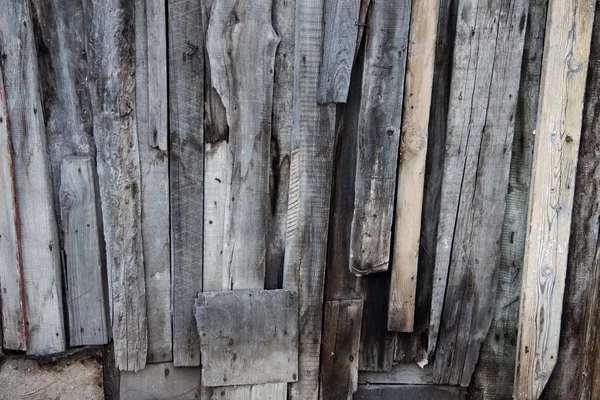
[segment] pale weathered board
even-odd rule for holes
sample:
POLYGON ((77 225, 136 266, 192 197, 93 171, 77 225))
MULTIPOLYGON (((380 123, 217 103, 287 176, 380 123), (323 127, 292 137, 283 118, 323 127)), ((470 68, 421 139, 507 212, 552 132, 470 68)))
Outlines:
POLYGON ((298 382, 289 385, 288 397, 292 399, 318 399, 319 381, 320 350, 323 304, 323 295, 332 180, 334 131, 335 123, 335 105, 317 105, 317 90, 322 38, 323 0, 297 0, 296 5, 296 46, 294 58, 294 95, 289 200, 284 267, 283 287, 299 292, 299 371, 298 382))
POLYGON ((360 0, 331 0, 325 2, 322 44, 322 52, 317 93, 317 99, 319 103, 345 103, 347 99, 357 40, 360 0))
POLYGON ((383 2, 372 2, 369 15, 358 127, 356 173, 354 211, 351 232, 350 270, 358 275, 388 270, 389 265, 396 182, 405 72, 411 4, 411 0, 391 0, 383 2))
POLYGON ((412 3, 411 22, 407 60, 399 161, 394 228, 394 240, 392 254, 392 269, 388 316, 388 331, 413 332, 416 297, 419 247, 421 231, 421 217, 423 201, 428 132, 433 78, 439 4, 438 0, 417 1, 412 3))
POLYGON ((321 370, 320 375, 320 399, 351 399, 358 388, 358 353, 360 341, 360 331, 363 304, 363 300, 338 300, 325 303, 324 319, 327 323, 323 334, 321 370))
POLYGON ((0 202, 2 206, 0 212, 0 300, 0 314, 2 318, 1 330, 2 343, 0 347, 12 350, 27 350, 27 336, 25 306, 25 299, 23 283, 23 267, 21 255, 21 248, 19 230, 18 209, 14 168, 13 149, 6 108, 6 103, 3 80, 3 74, 0 69, 0 202))
POLYGON ((190 400, 203 398, 201 396, 200 379, 200 367, 178 368, 171 363, 157 363, 147 365, 142 371, 134 372, 122 372, 120 375, 120 400, 127 400, 168 399, 176 400, 190 400))
POLYGON ((287 383, 271 383, 269 384, 234 387, 224 387, 214 390, 211 400, 285 400, 287 395, 287 383))
MULTIPOLYGON (((431 326, 439 331, 434 367, 434 374, 439 383, 468 386, 478 358, 481 344, 485 339, 491 322, 494 305, 501 234, 506 198, 522 56, 529 0, 518 0, 508 4, 484 3, 468 0, 458 2, 458 14, 449 109, 440 220, 435 268, 447 272, 447 285, 441 323, 432 319, 431 326)), ((431 306, 441 307, 437 302, 431 306)))
POLYGON ((69 345, 74 346, 106 344, 109 337, 107 300, 105 296, 107 287, 102 260, 102 254, 100 217, 97 207, 97 195, 94 164, 91 157, 68 157, 63 160, 61 169, 60 202, 60 210, 64 239, 65 264, 66 276, 66 303, 68 307, 69 345))
POLYGON ((135 43, 133 22, 134 18, 133 4, 116 0, 100 2, 90 2, 86 0, 84 8, 89 29, 88 59, 90 63, 90 95, 92 99, 94 136, 97 149, 97 164, 106 248, 107 269, 109 278, 109 297, 111 304, 111 317, 116 366, 122 370, 136 371, 145 367, 148 347, 147 339, 146 298, 143 255, 141 217, 140 161, 135 116, 135 43))
POLYGON ((135 5, 135 48, 136 110, 136 124, 140 157, 141 204, 142 216, 141 222, 146 290, 148 337, 148 363, 172 361, 171 296, 171 278, 169 220, 169 162, 166 144, 167 130, 167 87, 166 14, 164 1, 150 0, 136 0, 135 5))
POLYGON ((52 186, 40 92, 38 68, 31 12, 29 2, 7 2, 0 16, 0 52, 3 56, 2 69, 4 81, 4 98, 13 153, 13 168, 19 224, 16 230, 21 250, 28 336, 27 353, 35 355, 41 355, 65 351, 66 339, 64 328, 60 250, 56 217, 53 203, 52 186))
POLYGON ((202 384, 208 386, 247 385, 296 381, 298 374, 298 296, 296 292, 284 290, 238 290, 218 292, 202 292, 196 300, 196 315, 198 330, 200 335, 202 358, 202 384))
POLYGON ((535 142, 524 258, 518 341, 517 367, 513 397, 517 399, 538 399, 556 364, 558 355, 563 297, 567 267, 567 260, 575 184, 575 177, 582 123, 582 112, 596 0, 567 0, 550 2, 548 8, 535 142))
POLYGON ((173 365, 178 366, 200 366, 200 355, 199 340, 194 317, 193 302, 198 293, 202 291, 203 277, 203 241, 204 135, 203 107, 204 95, 204 36, 202 24, 202 11, 195 0, 169 0, 168 7, 169 60, 168 64, 169 80, 169 119, 170 141, 169 158, 170 176, 171 248, 171 262, 173 330, 173 365))

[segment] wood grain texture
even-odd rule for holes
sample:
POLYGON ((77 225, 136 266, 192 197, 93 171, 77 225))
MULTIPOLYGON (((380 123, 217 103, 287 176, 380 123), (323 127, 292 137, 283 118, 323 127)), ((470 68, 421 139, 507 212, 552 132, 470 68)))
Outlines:
POLYGON ((369 371, 359 372, 358 378, 359 384, 392 384, 415 385, 434 385, 435 381, 433 375, 433 369, 429 366, 422 368, 416 363, 398 363, 389 371, 367 372, 369 371))
POLYGON ((269 384, 233 387, 223 387, 215 390, 210 400, 225 400, 223 399, 232 400, 285 400, 287 397, 287 383, 271 383, 269 384))
POLYGON ((590 46, 596 2, 592 0, 550 1, 548 9, 535 142, 523 271, 518 342, 517 367, 513 397, 520 399, 539 398, 555 365, 558 354, 563 296, 564 292, 577 160, 582 124, 582 112, 590 46))
POLYGON ((299 291, 299 375, 297 383, 290 384, 287 395, 291 399, 317 399, 319 392, 319 375, 324 280, 326 259, 333 158, 334 123, 334 105, 321 106, 317 105, 317 94, 318 74, 321 55, 320 46, 322 39, 323 0, 298 0, 296 4, 296 46, 294 62, 294 99, 290 185, 283 288, 299 291))
POLYGON ((63 314, 61 265, 57 222, 53 203, 52 184, 47 153, 47 145, 40 93, 38 68, 31 13, 29 2, 8 2, 0 18, 0 52, 3 56, 2 70, 4 83, 4 98, 12 145, 15 188, 17 196, 19 226, 16 232, 20 240, 28 335, 27 352, 33 355, 42 355, 64 351, 66 347, 63 314))
POLYGON ((508 3, 497 4, 462 1, 458 3, 458 14, 448 120, 448 125, 436 263, 436 269, 447 272, 447 285, 433 372, 439 383, 468 386, 479 355, 479 349, 488 332, 491 322, 497 284, 497 273, 503 220, 507 190, 521 63, 527 16, 528 0, 519 0, 508 3))
POLYGON ((358 388, 358 352, 360 341, 360 330, 363 304, 363 300, 341 300, 339 301, 329 301, 325 304, 324 319, 325 330, 323 334, 322 355, 320 378, 320 399, 351 399, 358 388))
POLYGON ((0 202, 3 206, 0 212, 0 307, 2 339, 2 347, 12 350, 27 350, 27 335, 24 288, 23 283, 23 266, 22 261, 20 231, 13 154, 13 148, 6 106, 6 99, 3 80, 3 74, 0 70, 0 202))
POLYGON ((171 277, 169 219, 169 162, 166 145, 167 129, 167 84, 166 17, 165 2, 137 0, 135 4, 135 39, 136 119, 140 162, 141 202, 142 217, 141 222, 146 290, 148 338, 148 363, 172 361, 171 294, 171 277))
POLYGON ((95 83, 89 86, 92 100, 94 135, 97 151, 97 164, 106 248, 107 267, 109 279, 109 296, 112 305, 111 318, 116 364, 120 370, 136 371, 145 367, 148 347, 147 339, 146 297, 141 222, 142 213, 141 206, 140 160, 135 115, 135 41, 133 4, 118 1, 92 2, 85 0, 84 5, 89 33, 88 59, 90 63, 90 80, 95 83))
POLYGON ((350 270, 358 275, 388 270, 397 172, 405 70, 411 5, 411 0, 394 0, 390 1, 372 3, 369 16, 362 86, 362 94, 358 125, 356 176, 354 210, 351 232, 350 270))
POLYGON ((319 103, 346 103, 350 82, 351 73, 355 52, 360 4, 360 0, 333 0, 325 2, 322 44, 322 52, 317 93, 317 99, 319 103))
POLYGON ((166 399, 181 400, 193 400, 201 398, 200 379, 200 367, 182 368, 177 368, 171 363, 157 363, 148 365, 141 371, 135 372, 122 372, 120 376, 120 399, 127 400, 166 399))
POLYGON ((413 1, 411 12, 411 27, 409 36, 402 124, 394 228, 394 240, 392 254, 392 270, 388 317, 388 331, 413 332, 414 323, 419 247, 419 241, 421 233, 421 216, 423 200, 427 143, 436 42, 439 4, 437 0, 413 1))
POLYGON ((426 385, 371 385, 367 386, 360 386, 358 391, 354 398, 356 400, 385 400, 389 399, 402 400, 411 400, 415 399, 424 400, 463 400, 466 398, 464 389, 454 387, 426 385))
POLYGON ((469 397, 475 399, 504 399, 511 398, 514 378, 519 300, 524 251, 527 214, 527 208, 533 151, 542 56, 547 0, 530 0, 524 48, 521 81, 519 89, 509 181, 509 190, 506 200, 506 208, 502 231, 502 239, 498 277, 498 289, 492 322, 487 336, 481 347, 479 360, 475 370, 469 392, 469 397))
POLYGON ((63 160, 61 170, 60 209, 64 240, 66 279, 66 303, 68 307, 69 335, 69 345, 74 346, 107 344, 109 336, 107 300, 105 296, 107 285, 105 278, 105 267, 102 261, 102 255, 100 215, 97 208, 97 192, 93 160, 89 157, 68 157, 63 160))

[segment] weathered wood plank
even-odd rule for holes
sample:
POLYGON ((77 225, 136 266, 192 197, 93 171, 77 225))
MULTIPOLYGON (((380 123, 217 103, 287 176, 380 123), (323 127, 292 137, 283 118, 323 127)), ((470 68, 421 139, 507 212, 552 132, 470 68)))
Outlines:
POLYGON ((169 61, 168 65, 169 79, 169 118, 170 140, 169 163, 170 171, 172 290, 173 336, 173 362, 175 366, 195 366, 200 365, 199 337, 197 332, 192 304, 198 292, 202 291, 203 273, 203 254, 202 250, 203 238, 204 140, 203 102, 204 98, 204 32, 202 24, 202 10, 194 0, 169 0, 168 6, 169 61))
POLYGON ((517 367, 513 397, 520 399, 539 398, 555 365, 558 354, 563 296, 564 292, 576 170, 582 123, 582 111, 596 1, 591 0, 550 1, 548 9, 534 152, 523 271, 518 342, 517 367))
POLYGON ((434 385, 435 381, 433 375, 433 369, 429 366, 422 368, 416 363, 398 363, 390 371, 368 372, 359 372, 358 377, 359 384, 392 384, 415 385, 434 385))
POLYGON ((507 190, 514 125, 527 13, 528 0, 519 0, 507 4, 483 3, 466 0, 459 2, 451 88, 439 231, 436 258, 436 269, 449 272, 434 366, 434 374, 440 383, 468 385, 478 359, 480 346, 487 334, 491 322, 497 284, 497 274, 500 242, 507 190))
POLYGON ((236 387, 223 387, 215 390, 210 400, 225 400, 223 399, 232 400, 285 400, 287 395, 287 383, 272 383, 268 384, 236 387))
POLYGON ((320 375, 320 399, 351 399, 358 388, 358 352, 360 340, 360 330, 363 300, 341 300, 339 301, 330 301, 325 304, 324 321, 325 329, 323 335, 322 353, 323 357, 320 375))
POLYGON ((86 23, 89 28, 89 41, 90 79, 94 84, 89 85, 93 106, 94 137, 97 150, 97 163, 107 257, 107 267, 109 278, 109 297, 112 303, 111 316, 116 362, 118 369, 136 371, 145 367, 147 352, 147 334, 146 299, 141 220, 141 207, 140 164, 135 114, 135 84, 134 23, 133 4, 115 0, 100 2, 85 1, 86 23))
POLYGON ((172 361, 171 296, 171 279, 169 221, 169 163, 166 144, 167 131, 167 88, 166 65, 167 61, 166 42, 166 17, 165 2, 139 0, 135 2, 135 39, 136 123, 140 156, 141 207, 142 213, 141 227, 142 231, 146 290, 148 337, 148 363, 172 361))
POLYGON ((411 4, 411 0, 395 0, 391 1, 372 3, 368 24, 362 87, 361 109, 359 115, 354 213, 352 222, 350 268, 353 273, 360 275, 387 270, 390 256, 392 227, 400 135, 404 82, 411 4))
POLYGON ((502 233, 502 239, 498 277, 498 290, 492 323, 486 339, 482 345, 478 362, 469 391, 469 397, 475 399, 504 399, 511 398, 514 378, 519 301, 525 240, 527 208, 534 140, 534 134, 536 118, 547 3, 547 0, 530 0, 526 35, 525 39, 522 70, 517 107, 509 183, 502 233))
POLYGON ((201 398, 200 379, 200 368, 175 368, 172 363, 157 363, 147 365, 142 371, 134 372, 122 372, 120 378, 120 399, 125 400, 135 400, 158 399, 189 400, 201 398))
POLYGON ((325 2, 322 45, 322 52, 317 93, 317 99, 319 103, 346 103, 350 82, 351 73, 357 39, 360 4, 360 0, 333 0, 325 2))
POLYGON ((385 400, 389 399, 402 400, 411 400, 415 399, 424 400, 463 400, 466 398, 464 389, 460 388, 444 386, 412 385, 370 385, 368 386, 360 386, 358 391, 354 398, 356 400, 385 400))
POLYGON ((106 283, 102 262, 100 234, 100 216, 96 207, 97 195, 94 166, 90 157, 68 157, 63 160, 61 171, 60 202, 61 219, 64 235, 64 244, 66 271, 66 302, 68 307, 69 341, 70 346, 95 345, 106 344, 109 338, 107 322, 108 318, 107 302, 105 296, 106 283))
POLYGON ((21 242, 19 228, 18 209, 13 154, 13 148, 6 106, 6 98, 4 88, 2 71, 0 71, 0 202, 3 206, 0 212, 0 283, 1 287, 0 296, 0 313, 2 320, 1 347, 12 350, 27 350, 27 337, 24 288, 23 283, 23 267, 21 253, 21 242))
POLYGON ((437 31, 439 0, 426 0, 413 2, 411 13, 411 25, 408 48, 400 148, 394 229, 394 239, 392 257, 392 270, 388 317, 388 331, 413 332, 414 323, 419 247, 419 241, 421 233, 421 216, 423 200, 427 143, 437 31))
POLYGON ((296 292, 283 290, 238 290, 218 292, 202 292, 196 300, 196 319, 201 342, 202 362, 202 385, 209 386, 253 385, 267 383, 290 382, 297 380, 298 372, 298 312, 298 296, 296 292))
POLYGON ((14 178, 17 197, 19 225, 16 232, 20 241, 23 272, 23 282, 27 312, 28 334, 27 350, 29 354, 40 355, 64 351, 66 346, 63 315, 61 266, 57 222, 53 205, 52 184, 47 153, 47 147, 39 86, 39 77, 30 6, 29 2, 8 2, 0 16, 0 52, 3 56, 2 70, 4 83, 4 98, 13 153, 14 178))
POLYGON ((299 291, 299 373, 298 382, 289 385, 288 396, 292 399, 317 399, 319 392, 319 375, 324 280, 327 250, 327 242, 333 161, 334 117, 335 105, 318 106, 317 101, 318 74, 321 55, 320 45, 322 40, 323 0, 298 0, 296 11, 296 47, 294 61, 294 103, 290 184, 283 288, 299 291))

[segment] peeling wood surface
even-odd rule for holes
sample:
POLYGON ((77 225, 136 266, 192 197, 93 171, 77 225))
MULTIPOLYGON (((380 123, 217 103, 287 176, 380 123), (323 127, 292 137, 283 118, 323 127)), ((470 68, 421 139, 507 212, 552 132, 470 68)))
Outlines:
POLYGON ((371 7, 366 40, 365 61, 362 84, 361 105, 358 124, 357 155, 354 213, 352 222, 350 268, 353 273, 360 275, 387 270, 389 264, 398 160, 405 70, 411 5, 411 0, 393 0, 384 2, 372 2, 371 7))
POLYGON ((556 363, 558 355, 562 308, 573 203, 576 170, 582 122, 582 111, 596 0, 570 0, 549 2, 537 119, 536 137, 533 160, 521 298, 517 361, 513 396, 518 399, 538 398, 545 386, 556 363))
POLYGON ((66 347, 63 314, 61 264, 57 224, 53 201, 52 186, 39 84, 39 78, 30 2, 8 2, 0 18, 0 52, 3 56, 2 70, 4 85, 4 98, 13 152, 14 179, 17 197, 19 226, 16 231, 20 241, 23 272, 23 282, 27 312, 28 334, 27 352, 33 355, 42 355, 63 351, 66 347))
POLYGON ((157 363, 148 365, 141 371, 135 372, 122 372, 120 379, 120 400, 168 399, 177 400, 189 400, 201 398, 200 379, 200 367, 179 368, 174 367, 172 363, 157 363))

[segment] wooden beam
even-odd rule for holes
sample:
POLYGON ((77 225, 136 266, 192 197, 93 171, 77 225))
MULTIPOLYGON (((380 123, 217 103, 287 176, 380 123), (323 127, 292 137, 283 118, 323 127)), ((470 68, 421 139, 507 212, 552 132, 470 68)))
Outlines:
POLYGON ((423 201, 428 132, 436 42, 439 4, 437 0, 413 0, 411 14, 411 25, 408 48, 399 162, 392 262, 392 271, 388 315, 388 331, 413 332, 415 307, 419 248, 419 241, 421 233, 421 216, 423 201))
POLYGON ((520 399, 535 399, 540 396, 556 363, 558 355, 563 296, 564 292, 576 170, 582 123, 582 111, 596 1, 591 0, 550 1, 548 8, 544 51, 533 162, 521 296, 517 364, 513 397, 520 399))

